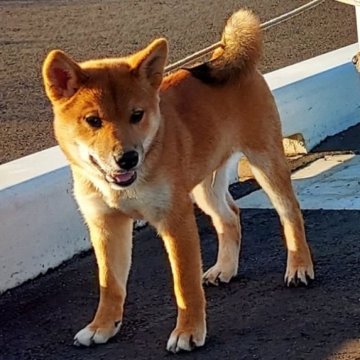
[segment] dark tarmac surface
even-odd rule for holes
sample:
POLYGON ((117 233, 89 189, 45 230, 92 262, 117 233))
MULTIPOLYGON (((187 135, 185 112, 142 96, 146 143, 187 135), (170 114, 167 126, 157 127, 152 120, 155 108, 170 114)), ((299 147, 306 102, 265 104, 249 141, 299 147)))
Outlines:
MULTIPOLYGON (((72 346, 72 336, 89 321, 97 305, 97 292, 96 265, 92 255, 79 256, 47 275, 6 293, 0 299, 0 360, 125 359, 161 359, 166 358, 217 359, 352 360, 360 358, 360 297, 359 276, 360 232, 359 211, 304 211, 308 236, 316 262, 317 279, 310 288, 287 289, 282 284, 285 260, 278 218, 272 210, 242 210, 242 223, 244 230, 243 245, 239 276, 230 285, 206 288, 208 307, 208 336, 206 346, 191 354, 169 355, 165 350, 167 338, 175 322, 176 311, 172 297, 170 269, 161 242, 149 228, 141 231, 135 236, 134 259, 129 284, 124 323, 120 333, 107 344, 92 348, 79 348, 72 346)), ((216 248, 215 238, 205 218, 200 218, 200 225, 204 263, 206 268, 215 260, 216 248)))
MULTIPOLYGON (((208 334, 206 346, 190 354, 168 355, 165 350, 167 338, 175 323, 176 309, 173 301, 170 268, 160 239, 148 227, 135 234, 133 267, 130 275, 124 322, 120 333, 107 344, 92 348, 77 348, 71 345, 74 334, 91 320, 98 301, 98 287, 95 261, 92 252, 78 256, 59 268, 0 296, 0 360, 42 360, 167 359, 174 358, 195 359, 360 360, 360 283, 359 278, 360 250, 360 211, 335 211, 313 210, 304 211, 307 234, 316 262, 316 280, 310 288, 286 289, 282 283, 286 254, 283 248, 279 221, 274 211, 244 209, 242 213, 243 245, 238 277, 230 285, 206 288, 208 307, 208 334)), ((0 163, 8 161, 55 144, 52 135, 50 110, 40 87, 40 64, 47 51, 55 47, 62 47, 80 60, 92 57, 125 54, 140 47, 155 36, 167 36, 171 42, 172 60, 176 60, 217 40, 225 16, 243 5, 248 5, 257 10, 264 21, 307 1, 227 1, 110 1, 98 2, 70 1, 0 1, 0 123, 0 163)), ((265 72, 356 42, 353 9, 333 1, 328 1, 317 9, 266 33, 262 68, 265 72)), ((316 150, 360 150, 360 125, 327 140, 316 150)), ((199 227, 202 243, 204 268, 208 268, 216 259, 216 241, 207 217, 199 216, 199 227)), ((231 187, 236 197, 253 189, 252 185, 231 187)))

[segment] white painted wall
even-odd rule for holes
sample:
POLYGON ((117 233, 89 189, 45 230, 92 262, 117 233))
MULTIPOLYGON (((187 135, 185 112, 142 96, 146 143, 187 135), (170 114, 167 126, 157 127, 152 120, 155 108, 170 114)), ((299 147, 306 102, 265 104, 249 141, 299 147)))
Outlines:
MULTIPOLYGON (((56 170, 4 189, 0 190, 0 292, 13 287, 44 272, 60 264, 65 260, 71 258, 74 254, 89 248, 89 242, 86 238, 86 231, 72 196, 70 171, 68 167, 63 167, 56 170)), ((28 159, 37 162, 36 154, 33 159, 28 159)), ((1 166, 0 173, 3 176, 3 170, 1 166)))
POLYGON ((360 75, 355 69, 351 61, 352 57, 358 50, 357 43, 346 47, 276 71, 265 76, 270 86, 273 90, 281 118, 284 135, 290 135, 298 132, 303 134, 308 149, 312 148, 325 138, 360 122, 360 75))
MULTIPOLYGON (((70 258, 75 254, 89 247, 86 229, 71 194, 71 177, 65 160, 57 146, 0 166, 0 293, 38 275, 70 258)), ((352 67, 350 61, 357 48, 356 44, 343 49, 267 74, 266 78, 274 92, 281 116, 285 134, 303 133, 308 144, 312 147, 324 138, 359 122, 360 94, 360 76, 352 67)))

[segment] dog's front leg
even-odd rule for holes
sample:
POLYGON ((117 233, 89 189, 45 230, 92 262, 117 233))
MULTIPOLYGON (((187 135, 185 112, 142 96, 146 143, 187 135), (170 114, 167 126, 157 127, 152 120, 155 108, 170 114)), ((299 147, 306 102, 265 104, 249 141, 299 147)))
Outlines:
POLYGON ((157 228, 164 241, 166 249, 168 253, 173 275, 175 296, 178 308, 178 314, 176 327, 171 334, 167 344, 167 350, 175 353, 182 350, 190 351, 195 347, 204 346, 206 334, 206 325, 205 302, 204 292, 202 286, 202 270, 199 238, 192 204, 188 195, 176 197, 178 201, 174 207, 158 225, 157 228))
POLYGON ((120 212, 109 208, 99 199, 89 199, 77 197, 81 209, 89 227, 91 240, 94 248, 99 270, 100 298, 99 305, 93 320, 84 328, 77 333, 74 339, 75 344, 89 346, 93 344, 105 343, 119 331, 123 315, 123 308, 126 295, 126 287, 131 261, 132 239, 132 220, 120 212))

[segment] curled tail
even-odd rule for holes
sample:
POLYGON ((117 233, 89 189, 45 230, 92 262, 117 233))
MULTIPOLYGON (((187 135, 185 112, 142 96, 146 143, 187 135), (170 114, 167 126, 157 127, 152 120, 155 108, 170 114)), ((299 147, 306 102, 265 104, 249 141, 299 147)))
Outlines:
POLYGON ((192 75, 207 83, 223 83, 236 78, 241 74, 255 67, 260 57, 262 49, 262 32, 260 26, 260 22, 257 16, 250 10, 241 9, 235 13, 228 19, 223 32, 221 41, 222 45, 214 51, 211 60, 207 62, 189 69, 192 75))

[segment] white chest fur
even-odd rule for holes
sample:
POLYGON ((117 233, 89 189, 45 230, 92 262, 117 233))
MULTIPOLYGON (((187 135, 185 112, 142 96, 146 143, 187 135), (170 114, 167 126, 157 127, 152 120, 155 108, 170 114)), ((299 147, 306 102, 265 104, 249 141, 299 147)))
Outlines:
POLYGON ((109 200, 109 206, 117 208, 126 214, 136 219, 143 219, 153 223, 158 222, 166 213, 171 203, 171 194, 170 187, 167 183, 153 185, 151 184, 142 184, 129 189, 125 189, 117 192, 116 196, 111 196, 109 200))
POLYGON ((135 184, 127 189, 115 190, 111 188, 107 182, 95 178, 91 181, 96 187, 98 191, 89 193, 86 189, 81 186, 81 182, 74 182, 74 193, 83 214, 87 217, 98 217, 103 214, 110 213, 116 209, 135 219, 143 219, 154 224, 160 221, 165 215, 171 204, 171 188, 169 184, 164 182, 154 184, 144 183, 135 184))

